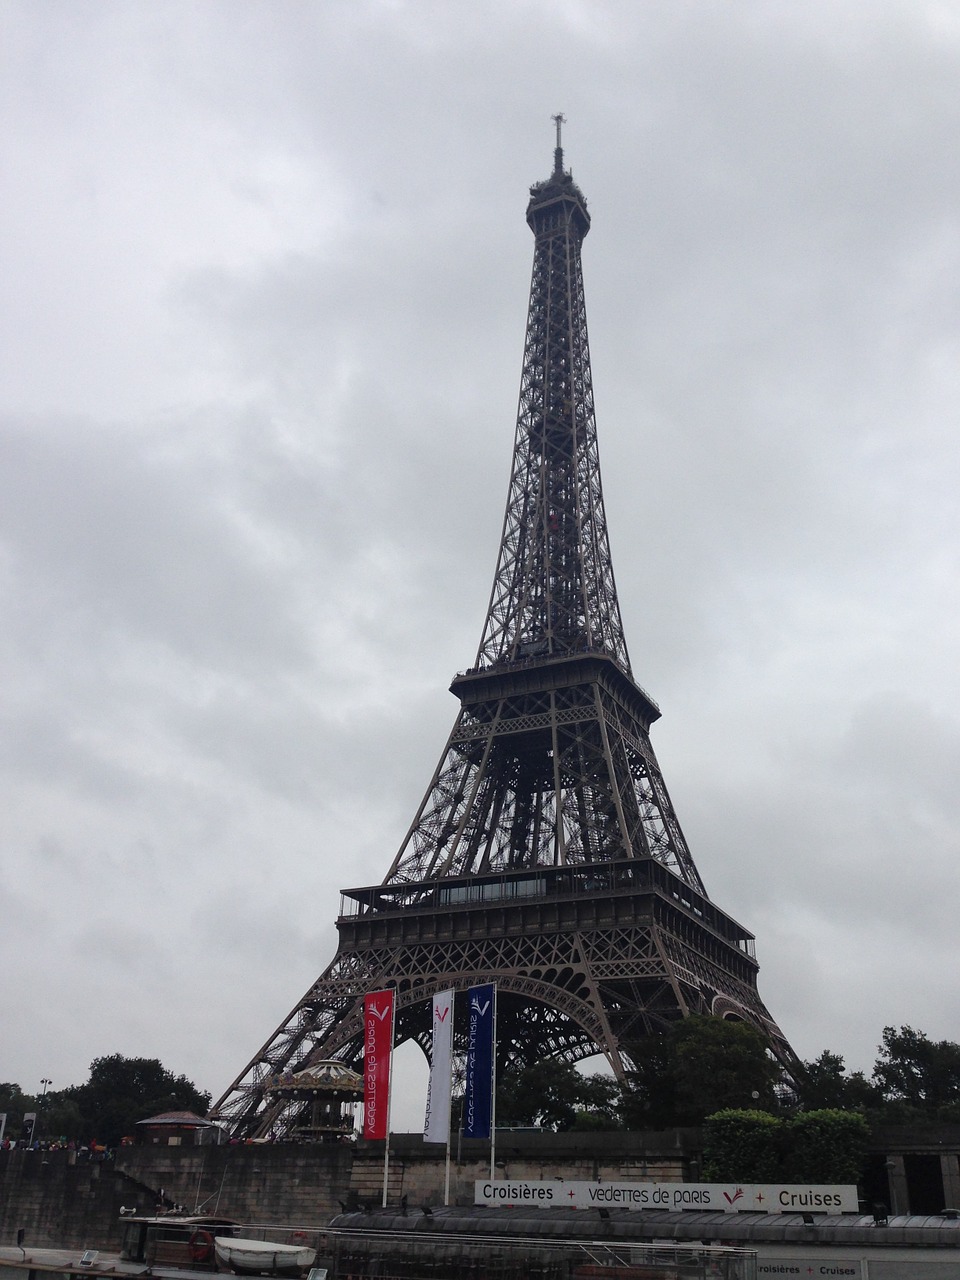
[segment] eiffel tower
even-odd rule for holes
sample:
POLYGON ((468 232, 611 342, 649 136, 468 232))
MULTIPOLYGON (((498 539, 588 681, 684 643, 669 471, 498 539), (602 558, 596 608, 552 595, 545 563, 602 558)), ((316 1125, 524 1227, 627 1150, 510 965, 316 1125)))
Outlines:
POLYGON ((689 852, 649 738, 660 709, 632 677, 615 585, 602 496, 580 250, 591 223, 585 199, 563 164, 559 115, 553 173, 532 187, 526 216, 535 244, 512 472, 492 594, 475 664, 451 682, 461 709, 419 809, 382 884, 343 891, 350 908, 338 919, 339 947, 332 961, 213 1109, 240 1138, 285 1129, 294 1113, 268 1089, 275 1075, 333 1057, 354 1064, 362 1057, 362 1000, 367 991, 396 988, 396 1043, 413 1038, 430 1052, 430 998, 438 991, 492 981, 498 985, 498 1063, 522 1067, 551 1056, 571 1063, 601 1053, 620 1079, 631 1069, 630 1046, 690 1013, 742 1019, 760 1028, 789 1078, 797 1060, 757 993, 753 936, 710 900, 689 852))

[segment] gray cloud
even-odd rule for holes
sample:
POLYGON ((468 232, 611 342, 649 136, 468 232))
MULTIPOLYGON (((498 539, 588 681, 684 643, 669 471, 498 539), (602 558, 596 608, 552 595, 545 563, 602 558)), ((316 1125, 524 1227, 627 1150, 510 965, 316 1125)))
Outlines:
POLYGON ((566 154, 595 217, 584 261, 608 517, 635 675, 664 707, 654 742, 700 871, 717 902, 758 934, 762 995, 803 1057, 829 1047, 869 1070, 883 1024, 906 1022, 955 1039, 958 999, 950 984, 958 821, 958 474, 960 183, 956 155, 960 21, 950 5, 762 5, 509 2, 484 5, 173 3, 151 9, 101 4, 6 5, 1 139, 11 188, 0 214, 6 305, 0 324, 0 591, 3 595, 0 848, 3 1079, 79 1082, 97 1053, 154 1054, 216 1093, 226 1086, 333 954, 339 888, 381 879, 412 817, 456 710, 445 683, 474 658, 494 563, 511 449, 532 241, 522 221, 527 187, 550 166, 552 111, 567 113, 566 154))

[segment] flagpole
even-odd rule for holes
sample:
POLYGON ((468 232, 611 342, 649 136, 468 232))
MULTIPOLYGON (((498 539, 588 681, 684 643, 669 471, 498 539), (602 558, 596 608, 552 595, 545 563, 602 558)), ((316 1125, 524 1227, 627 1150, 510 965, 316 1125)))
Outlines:
POLYGON ((444 1202, 444 1206, 449 1206, 451 1165, 451 1143, 450 1126, 448 1122, 446 1146, 445 1165, 444 1202))
POLYGON ((384 1161, 383 1177, 382 1208, 387 1208, 388 1194, 391 1109, 394 1071, 392 1058, 393 1054, 395 1027, 396 1003, 396 991, 391 1002, 391 1020, 389 1044, 390 1048, 390 1071, 388 1080, 384 1161))
POLYGON ((496 1022, 497 1014, 497 989, 494 983, 493 988, 492 1032, 491 1077, 491 1120, 490 1181, 494 1181, 495 1175, 496 1121, 496 1071, 497 1049, 497 1026, 496 1022))
POLYGON ((453 1080, 453 1041, 456 995, 454 989, 451 993, 450 1004, 450 1026, 451 1048, 446 1095, 448 1099, 446 1134, 444 1196, 444 1206, 449 1207, 451 1166, 451 1123, 453 1080))

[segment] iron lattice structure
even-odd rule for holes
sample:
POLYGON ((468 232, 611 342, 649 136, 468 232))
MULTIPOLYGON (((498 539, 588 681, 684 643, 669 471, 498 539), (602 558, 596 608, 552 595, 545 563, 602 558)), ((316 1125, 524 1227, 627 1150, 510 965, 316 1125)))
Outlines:
POLYGON ((491 981, 498 983, 499 1064, 523 1066, 553 1055, 571 1062, 602 1053, 620 1078, 631 1068, 630 1045, 693 1012, 747 1019, 761 1029, 789 1075, 797 1060, 758 996, 752 935, 710 902, 685 841, 651 744, 648 730, 661 712, 632 678, 615 585, 602 497, 581 262, 581 244, 591 225, 586 200, 563 166, 558 123, 554 170, 548 181, 532 186, 527 214, 535 249, 512 472, 492 594, 475 665, 451 683, 461 709, 417 815, 381 886, 344 891, 351 908, 338 919, 339 946, 334 960, 218 1102, 213 1114, 229 1122, 236 1136, 258 1136, 288 1125, 292 1116, 266 1090, 277 1074, 336 1057, 353 1064, 362 1057, 362 1003, 365 992, 393 986, 397 993, 397 1044, 413 1037, 429 1053, 430 997, 437 991, 491 981))

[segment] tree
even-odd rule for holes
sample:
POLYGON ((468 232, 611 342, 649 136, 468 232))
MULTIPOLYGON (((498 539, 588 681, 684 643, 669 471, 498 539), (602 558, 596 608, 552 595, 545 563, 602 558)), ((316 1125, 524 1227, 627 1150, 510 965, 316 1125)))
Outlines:
POLYGON ((12 1142, 16 1140, 21 1136, 24 1112, 33 1109, 28 1105, 29 1101, 18 1084, 11 1082, 2 1082, 0 1086, 0 1113, 6 1114, 6 1123, 4 1129, 4 1138, 12 1142))
POLYGON ((856 1112, 832 1109, 801 1112, 784 1121, 785 1132, 783 1177, 787 1182, 818 1184, 856 1184, 862 1176, 870 1135, 870 1128, 865 1118, 856 1112))
POLYGON ((621 1104, 621 1116, 625 1128, 635 1131, 666 1128, 676 1125, 678 1111, 676 1095, 677 1087, 675 1068, 673 1042, 667 1033, 649 1036, 629 1049, 635 1068, 628 1077, 621 1104))
POLYGON ((774 1110, 776 1105, 775 1085, 781 1072, 768 1051, 768 1043, 760 1031, 749 1023, 707 1016, 684 1019, 674 1030, 678 1110, 687 1123, 698 1123, 707 1115, 723 1107, 751 1107, 756 1110, 774 1110))
POLYGON ((79 1105, 74 1096, 75 1088, 48 1093, 37 1126, 37 1137, 54 1141, 76 1141, 81 1138, 84 1128, 83 1116, 79 1105))
POLYGON ((203 1114, 210 1108, 210 1093, 202 1093, 183 1075, 175 1076, 156 1059, 130 1058, 115 1054, 96 1059, 91 1063, 89 1080, 86 1084, 65 1092, 70 1094, 80 1110, 83 1126, 82 1136, 89 1141, 95 1140, 109 1146, 118 1144, 123 1137, 133 1133, 135 1122, 169 1110, 186 1110, 203 1114))
POLYGON ((818 1058, 811 1062, 804 1062, 800 1080, 800 1097, 804 1109, 809 1111, 826 1109, 845 1111, 874 1109, 882 1103, 882 1097, 878 1088, 867 1079, 862 1072, 845 1073, 844 1060, 841 1056, 825 1050, 818 1058))
POLYGON ((580 1095, 573 1126, 577 1130, 608 1130, 621 1128, 620 1111, 622 1095, 619 1083, 610 1076, 598 1073, 580 1077, 581 1082, 580 1095))
POLYGON ((74 1088, 56 1092, 50 1091, 36 1096, 24 1094, 18 1084, 0 1082, 0 1113, 5 1112, 7 1116, 5 1137, 13 1143, 30 1134, 24 1128, 24 1115, 31 1112, 38 1116, 33 1131, 33 1138, 37 1140, 55 1138, 77 1139, 80 1135, 82 1124, 78 1106, 72 1099, 74 1088))
POLYGON ((637 1068, 629 1080, 629 1092, 624 1099, 624 1120, 628 1128, 648 1128, 700 1124, 705 1116, 724 1109, 739 1108, 773 1111, 776 1107, 775 1086, 780 1070, 769 1054, 765 1037, 752 1024, 699 1014, 677 1022, 669 1030, 630 1049, 637 1068))
POLYGON ((96 1059, 91 1063, 89 1079, 85 1084, 48 1092, 41 1098, 24 1094, 17 1083, 0 1083, 0 1112, 7 1112, 6 1136, 13 1142, 23 1137, 23 1113, 38 1112, 35 1137, 52 1140, 95 1141, 114 1146, 125 1136, 132 1134, 137 1121, 168 1110, 186 1110, 205 1115, 210 1106, 211 1094, 201 1092, 183 1075, 175 1076, 156 1059, 130 1058, 115 1054, 96 1059))
POLYGON ((19 1084, 11 1082, 1 1082, 0 1087, 0 1112, 8 1113, 12 1110, 15 1110, 22 1105, 23 1094, 19 1084))
POLYGON ((927 1111, 945 1107, 960 1101, 960 1045, 949 1041, 933 1042, 923 1033, 904 1025, 898 1030, 889 1026, 884 1028, 879 1053, 873 1072, 873 1079, 884 1100, 888 1102, 905 1104, 909 1107, 927 1111))
POLYGON ((497 1081, 497 1125, 504 1127, 534 1126, 556 1131, 579 1127, 616 1127, 616 1103, 619 1099, 619 1089, 614 1081, 599 1075, 584 1077, 571 1065, 556 1059, 545 1060, 518 1070, 507 1068, 497 1081))

